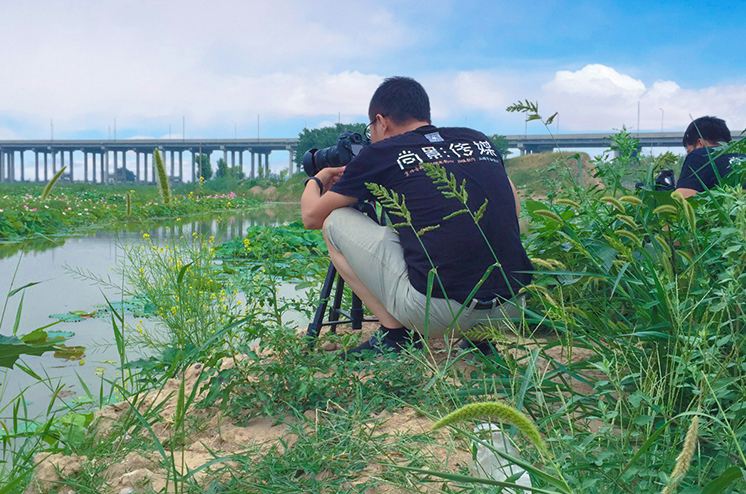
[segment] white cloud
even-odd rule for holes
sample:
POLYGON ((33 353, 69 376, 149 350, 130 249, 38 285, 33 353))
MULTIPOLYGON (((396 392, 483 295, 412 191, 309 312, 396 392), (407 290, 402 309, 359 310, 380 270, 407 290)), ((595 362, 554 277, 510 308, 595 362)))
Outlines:
POLYGON ((379 58, 406 44, 403 27, 382 5, 325 1, 312 3, 281 0, 271 2, 224 0, 207 4, 194 0, 179 2, 95 2, 87 0, 63 3, 45 0, 38 2, 4 2, 3 18, 14 19, 0 31, 0 88, 0 115, 46 125, 51 117, 61 129, 86 129, 107 124, 116 116, 123 129, 129 124, 187 115, 192 128, 263 112, 281 117, 337 113, 364 113, 366 101, 381 77, 345 69, 379 58))
POLYGON ((683 130, 693 118, 705 115, 713 115, 725 119, 731 130, 742 130, 746 125, 746 85, 718 85, 697 89, 684 89, 673 81, 657 81, 648 87, 641 81, 621 73, 610 67, 596 64, 588 65, 577 71, 558 71, 553 79, 544 85, 542 100, 543 106, 559 112, 562 119, 563 130, 607 130, 620 128, 625 124, 629 130, 637 127, 637 108, 640 103, 640 129, 652 131, 660 130, 662 117, 665 130, 683 130))

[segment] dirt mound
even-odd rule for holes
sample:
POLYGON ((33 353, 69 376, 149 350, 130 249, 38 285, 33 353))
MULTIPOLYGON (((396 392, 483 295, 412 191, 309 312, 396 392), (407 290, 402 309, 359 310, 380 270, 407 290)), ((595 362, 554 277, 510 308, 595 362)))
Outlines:
POLYGON ((56 454, 40 453, 34 459, 34 463, 37 465, 30 483, 24 494, 45 494, 54 490, 60 494, 70 494, 74 493, 73 487, 65 486, 60 488, 58 484, 64 480, 74 480, 80 473, 87 460, 86 456, 71 456, 60 454, 56 454), (59 487, 59 492, 55 490, 59 487))

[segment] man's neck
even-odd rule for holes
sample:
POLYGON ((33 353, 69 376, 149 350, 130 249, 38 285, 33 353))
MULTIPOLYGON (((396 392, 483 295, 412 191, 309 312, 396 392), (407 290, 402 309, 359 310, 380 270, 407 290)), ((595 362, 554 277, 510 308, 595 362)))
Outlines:
POLYGON ((417 129, 423 126, 432 125, 429 122, 423 121, 412 120, 404 124, 394 126, 391 130, 391 136, 403 134, 417 129))

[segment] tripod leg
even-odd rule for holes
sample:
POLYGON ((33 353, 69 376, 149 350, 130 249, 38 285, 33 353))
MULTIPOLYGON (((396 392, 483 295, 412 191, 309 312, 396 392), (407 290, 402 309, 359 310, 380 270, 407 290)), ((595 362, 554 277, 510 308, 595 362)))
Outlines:
POLYGON ((323 321, 324 314, 331 294, 332 288, 336 275, 337 275, 336 268, 330 263, 320 296, 320 301, 313 320, 309 325, 307 329, 307 337, 309 350, 313 348, 315 341, 319 334, 323 321))
POLYGON ((341 276, 337 276, 337 282, 335 294, 332 307, 331 306, 329 316, 330 326, 330 330, 336 334, 336 328, 340 320, 341 312, 341 305, 344 292, 344 281, 341 276))
POLYGON ((358 330, 362 329, 362 322, 364 314, 363 305, 361 300, 358 296, 353 293, 352 302, 351 316, 352 322, 352 330, 358 330))

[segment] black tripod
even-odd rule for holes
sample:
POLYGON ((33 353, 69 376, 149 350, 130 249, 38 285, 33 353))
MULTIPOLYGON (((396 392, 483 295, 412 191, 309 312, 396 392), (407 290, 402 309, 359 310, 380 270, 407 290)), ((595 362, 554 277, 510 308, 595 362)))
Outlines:
MULTIPOLYGON (((351 323, 353 330, 358 330, 362 328, 362 322, 376 322, 377 318, 364 318, 364 311, 362 302, 358 296, 353 293, 351 310, 347 311, 341 308, 344 291, 344 281, 338 274, 334 265, 330 262, 325 280, 321 290, 320 299, 314 317, 307 329, 308 348, 312 349, 323 325, 328 326, 334 334, 338 325, 351 323), (329 309, 328 321, 324 322, 324 317, 333 289, 334 295, 332 305, 329 309)), ((377 216, 372 203, 360 201, 351 206, 367 215, 381 225, 381 219, 377 216)))

